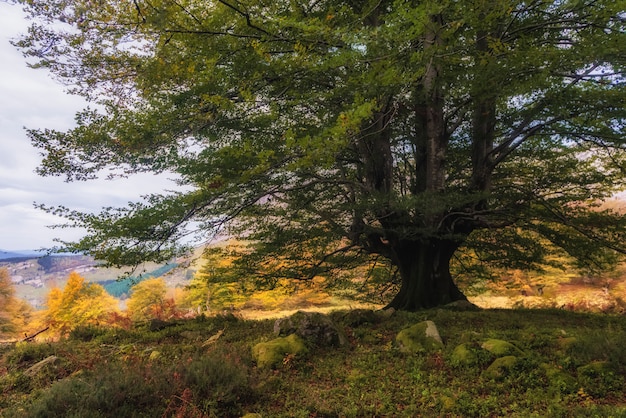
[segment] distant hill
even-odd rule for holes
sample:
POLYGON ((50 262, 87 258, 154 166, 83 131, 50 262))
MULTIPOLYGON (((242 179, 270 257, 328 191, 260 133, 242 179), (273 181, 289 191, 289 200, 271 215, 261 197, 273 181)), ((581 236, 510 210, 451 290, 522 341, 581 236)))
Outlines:
POLYGON ((24 260, 35 258, 43 255, 46 253, 39 251, 28 250, 20 251, 10 251, 0 250, 0 260, 5 261, 9 260, 13 261, 24 260))
POLYGON ((92 267, 97 265, 96 261, 92 257, 83 255, 48 255, 37 258, 37 262, 47 274, 61 272, 72 271, 87 267, 92 267))
POLYGON ((147 263, 142 265, 125 280, 118 279, 126 273, 125 269, 105 268, 90 256, 71 254, 56 254, 48 255, 42 252, 32 251, 0 251, 0 268, 6 268, 16 289, 17 296, 27 301, 36 308, 42 307, 49 290, 54 287, 63 286, 69 274, 73 271, 79 273, 88 282, 100 283, 109 293, 118 298, 127 296, 132 285, 148 277, 164 277, 169 287, 184 286, 198 268, 193 260, 199 259, 203 248, 199 248, 194 255, 171 261, 165 264, 147 263))

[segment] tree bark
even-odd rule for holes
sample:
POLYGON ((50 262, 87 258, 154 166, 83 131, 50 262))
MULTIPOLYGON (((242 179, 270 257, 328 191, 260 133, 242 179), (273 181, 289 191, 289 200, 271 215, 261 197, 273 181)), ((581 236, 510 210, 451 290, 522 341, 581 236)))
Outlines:
POLYGON ((425 71, 422 81, 425 97, 425 123, 424 130, 426 134, 426 190, 433 192, 438 192, 445 189, 445 161, 447 142, 444 113, 444 99, 440 82, 442 70, 434 55, 443 42, 438 33, 443 24, 441 15, 431 17, 431 28, 426 33, 424 40, 424 47, 426 51, 432 50, 433 55, 425 71))
POLYGON ((402 282, 399 292, 386 307, 399 310, 414 311, 436 307, 460 300, 467 300, 466 296, 460 291, 454 282, 450 273, 450 261, 459 244, 452 241, 433 238, 427 241, 415 242, 404 242, 398 245, 395 252, 402 282))

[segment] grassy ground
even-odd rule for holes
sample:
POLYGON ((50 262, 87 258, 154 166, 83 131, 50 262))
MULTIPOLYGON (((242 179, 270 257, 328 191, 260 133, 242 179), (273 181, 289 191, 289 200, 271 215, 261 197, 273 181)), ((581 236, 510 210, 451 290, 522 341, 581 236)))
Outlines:
POLYGON ((486 310, 475 312, 432 310, 412 314, 396 313, 390 317, 358 325, 344 311, 327 314, 346 332, 349 342, 345 347, 310 347, 306 356, 287 356, 275 369, 263 369, 256 366, 250 350, 257 343, 273 338, 273 320, 246 320, 230 315, 208 318, 202 317, 157 328, 145 326, 130 330, 77 329, 69 339, 53 343, 26 343, 0 347, 0 417, 238 417, 250 412, 262 417, 569 417, 626 417, 626 316, 586 314, 556 310, 486 310), (395 346, 394 337, 402 328, 426 319, 434 321, 444 342, 444 350, 428 353, 405 354, 395 346), (485 372, 496 357, 479 347, 482 341, 495 338, 511 342, 521 350, 512 366, 494 376, 485 372), (461 343, 475 353, 469 363, 460 363, 453 354, 461 343))

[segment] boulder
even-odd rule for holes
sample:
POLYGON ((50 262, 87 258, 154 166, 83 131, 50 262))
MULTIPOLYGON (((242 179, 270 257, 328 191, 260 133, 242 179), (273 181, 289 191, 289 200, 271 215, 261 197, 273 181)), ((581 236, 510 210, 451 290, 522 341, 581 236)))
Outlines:
POLYGON ((489 339, 482 343, 481 347, 486 350, 498 357, 517 355, 523 355, 522 351, 511 343, 503 340, 495 339, 489 339))
POLYGON ((429 352, 439 350, 443 348, 443 343, 436 326, 433 321, 423 321, 400 331, 396 336, 395 340, 401 351, 406 352, 429 352))
POLYGON ((504 356, 496 359, 487 369, 483 371, 482 376, 488 379, 499 379, 509 374, 510 372, 517 362, 517 356, 504 356))
POLYGON ((343 331, 328 317, 320 313, 299 311, 289 317, 276 320, 274 327, 274 333, 279 336, 283 336, 293 334, 297 335, 309 343, 321 346, 342 346, 347 343, 347 339, 343 331))
POLYGON ((295 334, 292 334, 286 337, 280 337, 269 341, 256 344, 253 348, 252 351, 253 356, 259 367, 264 368, 269 368, 274 367, 283 362, 284 358, 288 355, 299 355, 304 354, 308 351, 303 340, 295 334))

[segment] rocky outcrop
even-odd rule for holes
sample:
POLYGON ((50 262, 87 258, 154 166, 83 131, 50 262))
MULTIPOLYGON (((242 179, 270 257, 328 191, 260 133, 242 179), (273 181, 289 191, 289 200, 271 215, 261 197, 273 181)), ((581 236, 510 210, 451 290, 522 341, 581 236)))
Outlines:
POLYGON ((296 334, 310 344, 322 346, 342 346, 347 343, 347 339, 343 331, 328 317, 320 313, 300 311, 289 317, 276 320, 274 327, 274 333, 278 336, 284 336, 292 334, 296 334))

